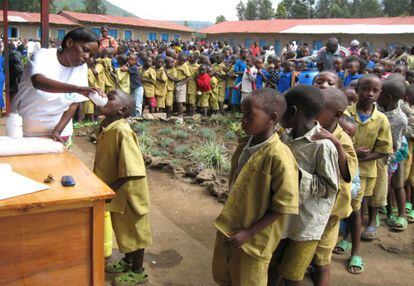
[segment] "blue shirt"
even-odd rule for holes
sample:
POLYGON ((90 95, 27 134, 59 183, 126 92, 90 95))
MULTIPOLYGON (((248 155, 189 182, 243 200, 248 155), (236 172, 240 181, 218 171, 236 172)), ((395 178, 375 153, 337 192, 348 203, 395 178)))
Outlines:
POLYGON ((247 67, 246 62, 240 59, 238 59, 235 64, 234 69, 234 73, 241 72, 242 74, 238 75, 235 82, 236 84, 241 82, 243 75, 244 71, 245 71, 247 67))
POLYGON ((112 58, 111 63, 112 61, 112 65, 114 68, 118 68, 118 63, 116 58, 112 58))
MULTIPOLYGON (((263 84, 264 80, 261 74, 258 73, 256 79, 256 85, 257 89, 259 89, 263 88, 263 84)), ((265 69, 261 69, 261 71, 266 78, 269 79, 269 74, 265 69)))
POLYGON ((372 116, 370 115, 365 115, 358 112, 358 115, 361 121, 361 122, 365 122, 367 120, 372 116))
POLYGON ((352 81, 357 80, 363 76, 359 74, 354 74, 356 75, 349 75, 345 78, 344 83, 344 87, 349 86, 352 81))
POLYGON ((284 72, 284 71, 280 73, 278 82, 277 83, 277 90, 281 93, 285 92, 287 90, 291 87, 292 77, 292 72, 284 72))
POLYGON ((345 72, 343 71, 339 72, 337 72, 337 74, 342 81, 343 81, 345 76, 345 72))
POLYGON ((131 89, 135 89, 142 86, 141 78, 140 78, 138 66, 137 65, 133 65, 128 68, 128 71, 130 75, 130 87, 131 89))
POLYGON ((376 64, 372 61, 371 60, 367 63, 366 68, 373 69, 374 69, 374 68, 376 64))

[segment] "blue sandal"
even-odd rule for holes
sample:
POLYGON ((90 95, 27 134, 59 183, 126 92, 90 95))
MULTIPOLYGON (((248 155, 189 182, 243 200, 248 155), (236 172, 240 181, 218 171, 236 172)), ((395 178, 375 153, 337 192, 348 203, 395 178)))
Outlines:
POLYGON ((361 237, 362 239, 368 241, 372 241, 376 239, 377 237, 377 231, 376 227, 372 226, 369 226, 362 232, 361 237))

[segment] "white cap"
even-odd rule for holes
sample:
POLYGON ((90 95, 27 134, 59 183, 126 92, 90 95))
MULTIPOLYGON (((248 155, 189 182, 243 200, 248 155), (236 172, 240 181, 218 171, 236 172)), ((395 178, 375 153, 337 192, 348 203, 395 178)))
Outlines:
POLYGON ((359 46, 359 41, 355 39, 350 42, 350 46, 359 46))

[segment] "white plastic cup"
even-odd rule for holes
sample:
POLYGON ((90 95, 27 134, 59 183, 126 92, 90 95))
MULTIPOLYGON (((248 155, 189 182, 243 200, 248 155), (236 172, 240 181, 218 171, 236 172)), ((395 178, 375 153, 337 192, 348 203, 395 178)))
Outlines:
POLYGON ((101 107, 106 105, 108 101, 108 99, 109 98, 100 96, 97 92, 92 92, 89 94, 89 98, 96 106, 100 106, 101 107))
POLYGON ((6 120, 6 136, 7 136, 18 139, 23 138, 23 124, 22 117, 19 115, 15 113, 10 113, 6 120))

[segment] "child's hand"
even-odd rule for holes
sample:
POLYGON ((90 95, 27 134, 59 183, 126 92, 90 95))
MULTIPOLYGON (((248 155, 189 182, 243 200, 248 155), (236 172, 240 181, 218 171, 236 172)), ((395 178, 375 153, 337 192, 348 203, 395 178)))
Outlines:
POLYGON ((321 140, 326 139, 332 141, 334 144, 336 140, 336 139, 330 132, 325 129, 322 128, 319 132, 314 135, 313 135, 311 139, 317 141, 317 140, 321 140))
POLYGON ((121 67, 121 71, 125 71, 123 72, 128 71, 128 67, 129 66, 125 65, 121 67))
POLYGON ((368 156, 371 152, 369 148, 365 147, 359 147, 355 149, 356 153, 358 158, 364 158, 368 156))
POLYGON ((235 248, 239 248, 247 241, 252 237, 252 235, 249 230, 243 229, 242 230, 234 231, 230 233, 230 235, 229 240, 231 245, 235 248))

